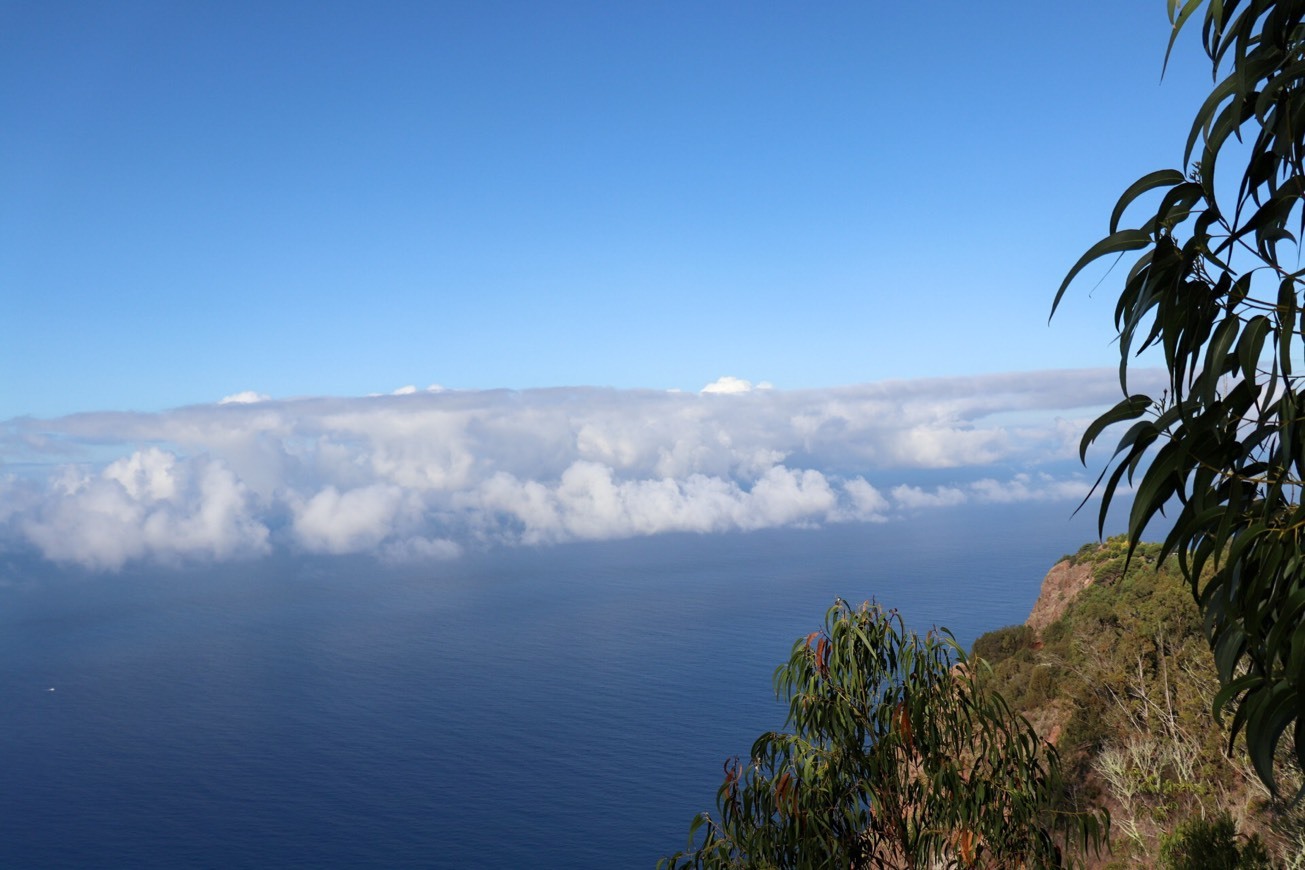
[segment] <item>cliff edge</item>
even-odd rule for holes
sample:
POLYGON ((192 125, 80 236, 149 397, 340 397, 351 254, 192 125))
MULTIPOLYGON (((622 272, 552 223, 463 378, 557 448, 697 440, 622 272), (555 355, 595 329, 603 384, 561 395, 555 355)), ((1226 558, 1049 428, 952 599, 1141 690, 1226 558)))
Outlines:
POLYGON ((1054 565, 1044 578, 1039 595, 1029 616, 1025 622, 1040 637, 1045 629, 1061 617, 1071 602, 1086 588, 1093 583, 1094 576, 1093 565, 1086 561, 1077 561, 1066 558, 1054 565))

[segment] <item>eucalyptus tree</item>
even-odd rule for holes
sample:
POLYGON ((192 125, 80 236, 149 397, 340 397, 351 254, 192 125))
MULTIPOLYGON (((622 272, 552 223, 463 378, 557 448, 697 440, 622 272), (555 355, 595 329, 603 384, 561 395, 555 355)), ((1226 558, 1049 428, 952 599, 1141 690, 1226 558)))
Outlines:
POLYGON ((1172 31, 1165 65, 1182 28, 1201 20, 1201 38, 1215 81, 1187 135, 1182 167, 1148 173, 1125 190, 1109 219, 1109 231, 1073 267, 1057 292, 1052 312, 1083 267, 1101 258, 1125 257, 1129 266, 1114 314, 1119 341, 1122 400, 1090 426, 1083 438, 1082 453, 1112 425, 1130 421, 1100 479, 1102 523, 1124 480, 1136 486, 1128 527, 1134 546, 1162 510, 1174 515, 1164 551, 1176 553, 1202 612, 1222 684, 1214 708, 1232 710, 1231 737, 1244 733, 1254 770, 1273 788, 1276 752, 1287 749, 1282 737, 1291 727, 1296 757, 1305 763, 1305 510, 1300 499, 1305 476, 1305 397, 1301 370, 1305 333, 1301 239, 1305 218, 1305 1, 1288 0, 1168 0, 1172 31), (1162 394, 1129 393, 1127 375, 1135 353, 1156 348, 1170 376, 1162 394))
POLYGON ((1103 811, 1074 811, 1065 795, 1057 753, 971 671, 977 666, 946 632, 908 633, 898 615, 875 606, 850 607, 839 601, 827 614, 823 629, 795 642, 789 661, 775 671, 776 692, 788 699, 788 731, 762 734, 746 760, 727 760, 714 814, 700 813, 691 824, 688 849, 660 863, 666 868, 810 868, 1039 867, 1062 867, 1067 851, 1098 849, 1107 841, 1109 818, 1103 811))

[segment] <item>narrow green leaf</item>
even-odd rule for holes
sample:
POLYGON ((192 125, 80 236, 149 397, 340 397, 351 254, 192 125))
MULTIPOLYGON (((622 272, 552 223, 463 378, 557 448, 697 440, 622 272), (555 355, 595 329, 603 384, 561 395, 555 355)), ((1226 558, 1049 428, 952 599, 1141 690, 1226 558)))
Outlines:
POLYGON ((1144 394, 1137 394, 1126 397, 1112 408, 1091 422, 1085 431, 1080 441, 1080 462, 1086 462, 1086 450, 1102 433, 1106 428, 1115 423, 1137 418, 1146 412, 1153 404, 1152 398, 1144 394))
POLYGON ((1172 24, 1172 29, 1165 55, 1162 70, 1162 78, 1167 67, 1173 47, 1181 29, 1189 18, 1201 4, 1204 0, 1188 0, 1175 18, 1174 13, 1176 6, 1173 0, 1169 1, 1169 13, 1172 24))
POLYGON ((1288 683, 1280 681, 1272 684, 1268 691, 1268 696, 1247 719, 1247 749, 1258 775, 1273 793, 1277 793, 1274 774, 1273 756, 1282 733, 1296 716, 1299 698, 1297 692, 1288 683))
POLYGON ((1269 319, 1263 315, 1256 315, 1248 321, 1240 339, 1238 345, 1237 353, 1243 376, 1247 381, 1254 381, 1256 376, 1258 363, 1271 325, 1269 319))
POLYGON ((1093 261, 1110 254, 1121 254, 1131 250, 1139 250, 1150 245, 1151 236, 1139 230, 1123 230, 1111 234, 1094 245, 1080 258, 1062 282, 1054 298, 1051 312, 1053 316, 1065 292, 1079 272, 1093 261))
POLYGON ((1239 331, 1240 321, 1236 316, 1227 316, 1216 328, 1207 348, 1204 370, 1201 376, 1201 405, 1208 406, 1214 402, 1220 378, 1225 370, 1225 360, 1239 331))
POLYGON ((1180 171, 1173 169, 1161 169, 1148 174, 1139 179, 1127 188, 1118 201, 1111 215, 1109 227, 1111 235, 1117 232, 1120 219, 1127 208, 1137 197, 1150 190, 1160 187, 1170 187, 1183 184, 1186 178, 1180 171))
POLYGON ((1233 74, 1224 79, 1210 94, 1199 109, 1185 145, 1183 160, 1183 165, 1190 165, 1191 157, 1197 141, 1201 136, 1211 125, 1210 119, 1216 109, 1237 92, 1240 83, 1237 75, 1233 74))
MULTIPOLYGON (((1278 615, 1277 622, 1268 633, 1265 645, 1266 658, 1270 661, 1280 658, 1277 651, 1285 643, 1290 644, 1297 629, 1302 626, 1301 614, 1305 607, 1305 587, 1294 591, 1287 599, 1278 615)), ((1283 660, 1289 656, 1281 656, 1283 660)))

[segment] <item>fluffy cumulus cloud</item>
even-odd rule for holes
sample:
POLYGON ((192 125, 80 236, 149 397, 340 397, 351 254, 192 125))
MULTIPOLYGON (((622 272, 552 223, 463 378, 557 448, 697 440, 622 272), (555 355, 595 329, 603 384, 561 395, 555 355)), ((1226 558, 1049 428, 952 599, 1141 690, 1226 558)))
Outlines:
POLYGON ((50 420, 17 419, 0 428, 0 549, 32 549, 50 559, 110 570, 137 559, 255 558, 277 548, 314 553, 370 553, 390 561, 450 559, 473 547, 619 538, 676 531, 704 533, 852 521, 883 521, 966 504, 1082 499, 1089 483, 1071 468, 1078 435, 1094 410, 1114 401, 1117 383, 1110 371, 1073 371, 879 383, 820 390, 786 391, 725 377, 694 393, 573 388, 516 392, 403 388, 390 396, 275 401, 251 392, 158 414, 95 413, 50 420))
POLYGON ((10 520, 48 558, 81 563, 94 568, 116 568, 131 559, 147 556, 164 557, 206 556, 219 558, 264 553, 268 550, 268 529, 254 514, 247 490, 225 464, 203 457, 183 461, 171 453, 151 447, 112 462, 96 473, 65 466, 51 476, 45 498, 33 498, 29 511, 10 520))
MULTIPOLYGON (((705 532, 754 529, 833 518, 840 498, 827 478, 816 470, 795 471, 778 465, 768 469, 747 488, 736 481, 696 474, 680 481, 671 478, 619 480, 611 467, 583 460, 569 466, 554 485, 519 480, 508 474, 497 475, 459 501, 480 523, 517 529, 523 542, 536 543, 575 539, 607 539, 674 531, 705 532)), ((861 487, 870 486, 858 478, 861 487)))
POLYGON ((306 501, 293 505, 293 529, 296 539, 309 550, 333 553, 356 552, 371 549, 388 537, 404 499, 404 490, 392 484, 374 484, 342 492, 329 484, 306 501))

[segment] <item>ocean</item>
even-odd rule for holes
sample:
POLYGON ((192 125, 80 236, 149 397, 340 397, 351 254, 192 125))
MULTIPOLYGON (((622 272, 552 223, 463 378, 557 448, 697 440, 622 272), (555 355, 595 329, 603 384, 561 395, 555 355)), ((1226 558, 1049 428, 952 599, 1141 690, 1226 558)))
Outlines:
POLYGON ((96 574, 10 559, 0 574, 0 868, 652 868, 660 857, 683 847, 693 813, 712 808, 724 758, 746 752, 757 735, 784 722, 770 679, 796 639, 817 628, 836 596, 897 607, 914 630, 946 625, 966 647, 984 631, 1024 620, 1053 561, 1096 536, 1094 510, 1071 518, 1072 504, 1056 503, 933 509, 920 520, 722 535, 683 535, 471 553, 457 560, 394 567, 361 557, 279 557, 211 566, 130 566, 117 574, 96 574))

